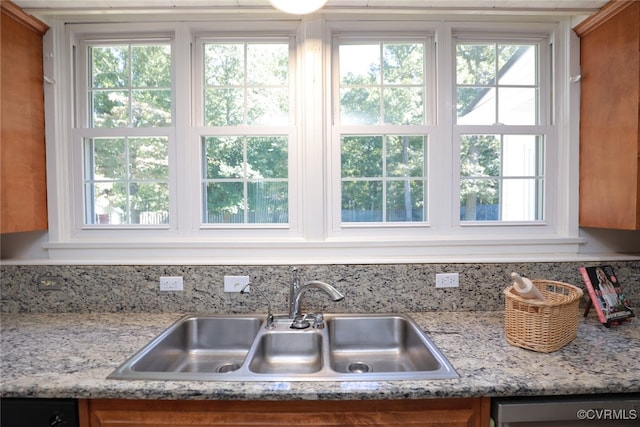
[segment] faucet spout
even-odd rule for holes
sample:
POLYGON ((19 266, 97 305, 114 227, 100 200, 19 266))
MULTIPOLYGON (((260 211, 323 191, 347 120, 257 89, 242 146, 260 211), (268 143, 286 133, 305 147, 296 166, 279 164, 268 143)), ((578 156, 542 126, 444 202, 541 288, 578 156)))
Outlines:
POLYGON ((344 299, 344 295, 332 286, 324 282, 316 280, 312 280, 305 283, 296 289, 293 296, 293 301, 291 305, 291 317, 294 319, 301 317, 300 306, 301 299, 304 293, 311 289, 319 289, 323 291, 334 301, 340 301, 344 299))
POLYGON ((305 283, 299 290, 298 295, 299 296, 305 291, 309 289, 320 289, 329 295, 332 300, 336 302, 340 301, 344 299, 344 295, 332 286, 322 281, 317 280, 313 280, 305 283))

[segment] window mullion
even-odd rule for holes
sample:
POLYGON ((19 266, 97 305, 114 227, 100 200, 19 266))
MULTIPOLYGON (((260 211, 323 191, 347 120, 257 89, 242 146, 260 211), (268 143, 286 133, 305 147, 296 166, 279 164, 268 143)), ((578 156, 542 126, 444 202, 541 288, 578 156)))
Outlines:
POLYGON ((133 114, 134 110, 133 93, 133 68, 132 63, 133 59, 132 50, 132 45, 129 45, 128 48, 128 80, 127 84, 128 94, 128 115, 129 121, 128 126, 133 128, 133 114))
POLYGON ((494 74, 495 78, 494 79, 492 88, 488 88, 494 90, 496 99, 495 105, 495 109, 494 114, 495 120, 494 124, 502 124, 500 121, 500 114, 499 116, 501 101, 501 97, 499 87, 499 67, 498 63, 499 51, 498 52, 499 46, 497 42, 493 44, 495 50, 496 56, 493 63, 494 69, 494 74))
MULTIPOLYGON (((247 139, 248 138, 244 137, 242 139, 243 173, 242 179, 243 189, 243 202, 242 200, 244 222, 249 224, 249 196, 248 191, 249 183, 248 168, 247 139)), ((246 65, 246 59, 245 62, 246 65)), ((246 89, 246 83, 245 86, 246 89)))
POLYGON ((125 152, 124 169, 124 176, 123 178, 126 188, 125 192, 127 201, 126 205, 127 209, 126 208, 125 224, 132 224, 131 195, 131 189, 132 181, 131 183, 130 156, 130 142, 128 137, 124 137, 124 148, 125 152))
POLYGON ((331 109, 326 110, 324 100, 330 101, 330 77, 332 73, 325 73, 325 64, 331 64, 331 61, 325 62, 326 55, 325 46, 330 45, 330 36, 324 32, 325 28, 321 20, 310 16, 303 18, 298 34, 299 41, 296 46, 296 112, 298 116, 296 132, 296 145, 295 158, 292 168, 300 180, 292 180, 291 187, 296 193, 298 217, 295 224, 299 228, 307 241, 322 241, 326 239, 327 229, 330 229, 336 201, 328 195, 333 193, 330 189, 332 185, 330 164, 331 146, 327 141, 331 138, 331 109))
MULTIPOLYGON (((170 142, 169 148, 170 164, 169 182, 170 198, 170 226, 175 229, 179 236, 189 236, 200 225, 200 194, 201 184, 199 179, 201 170, 200 161, 200 136, 191 130, 192 117, 197 117, 202 110, 195 105, 191 103, 192 89, 202 85, 197 68, 198 55, 193 55, 192 35, 189 27, 182 23, 176 26, 175 38, 173 42, 173 48, 174 52, 172 66, 173 71, 172 82, 175 123, 169 138, 170 142), (185 209, 179 207, 193 207, 185 209)), ((197 98, 197 94, 193 93, 193 99, 197 98)))
MULTIPOLYGON (((388 217, 388 208, 387 203, 388 187, 390 184, 389 178, 387 174, 387 150, 388 136, 386 133, 382 138, 382 171, 381 175, 382 181, 382 221, 387 223, 388 217)), ((383 110, 382 117, 384 117, 384 107, 382 106, 383 110)))
POLYGON ((437 119, 437 131, 430 143, 430 154, 429 158, 430 170, 430 207, 429 212, 430 224, 441 234, 449 234, 454 226, 459 220, 459 215, 457 215, 460 183, 460 156, 459 135, 455 128, 455 117, 454 113, 456 104, 455 89, 455 42, 452 38, 452 25, 444 22, 436 31, 437 42, 435 55, 437 72, 433 78, 437 81, 437 99, 436 103, 437 119))

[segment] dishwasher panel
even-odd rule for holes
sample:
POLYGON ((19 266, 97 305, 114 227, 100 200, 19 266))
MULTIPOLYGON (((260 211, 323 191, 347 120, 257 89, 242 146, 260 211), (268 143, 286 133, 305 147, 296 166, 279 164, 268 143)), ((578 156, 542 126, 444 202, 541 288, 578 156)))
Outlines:
POLYGON ((78 409, 77 400, 73 399, 49 399, 27 398, 4 398, 0 400, 0 425, 3 427, 78 427, 78 409))
POLYGON ((491 414, 496 427, 628 427, 640 425, 640 393, 626 393, 624 394, 564 396, 530 397, 498 398, 492 399, 492 410, 491 414))

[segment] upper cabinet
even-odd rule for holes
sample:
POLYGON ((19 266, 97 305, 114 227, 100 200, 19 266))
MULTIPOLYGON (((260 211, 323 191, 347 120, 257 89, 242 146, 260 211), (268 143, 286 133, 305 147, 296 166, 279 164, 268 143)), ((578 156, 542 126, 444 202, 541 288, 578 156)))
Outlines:
POLYGON ((600 12, 581 23, 574 29, 581 39, 581 76, 580 145, 580 226, 632 230, 640 230, 640 141, 639 132, 640 110, 640 1, 615 0, 605 5, 600 12))
POLYGON ((47 229, 47 208, 44 111, 43 68, 43 54, 42 37, 49 27, 26 13, 13 3, 2 0, 1 5, 1 33, 0 102, 1 106, 0 119, 0 168, 0 233, 9 233, 47 229))

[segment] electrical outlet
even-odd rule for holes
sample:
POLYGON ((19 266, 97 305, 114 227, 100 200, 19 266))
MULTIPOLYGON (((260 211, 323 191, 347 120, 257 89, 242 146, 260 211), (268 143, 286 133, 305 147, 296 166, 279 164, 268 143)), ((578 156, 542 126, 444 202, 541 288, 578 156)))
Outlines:
POLYGON ((63 283, 63 279, 59 277, 51 276, 40 276, 37 282, 39 290, 61 290, 63 283))
POLYGON ((160 291, 183 291, 183 277, 179 276, 174 277, 160 277, 160 291))
POLYGON ((441 273, 436 275, 436 288, 442 288, 459 287, 459 273, 441 273))
MULTIPOLYGON (((246 285, 250 283, 250 279, 249 276, 224 276, 224 292, 241 292, 246 285)), ((250 287, 247 287, 243 292, 250 292, 250 287)))

